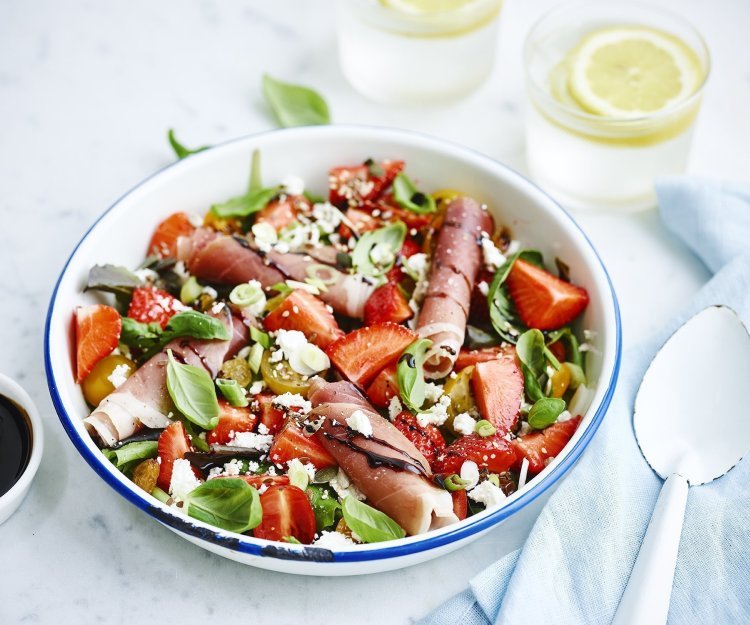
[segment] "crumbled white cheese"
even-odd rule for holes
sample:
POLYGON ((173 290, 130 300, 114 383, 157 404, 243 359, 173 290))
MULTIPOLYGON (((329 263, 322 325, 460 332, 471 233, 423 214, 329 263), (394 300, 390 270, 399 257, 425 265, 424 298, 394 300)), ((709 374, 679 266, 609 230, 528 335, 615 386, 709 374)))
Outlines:
POLYGON ((342 214, 337 208, 328 202, 314 204, 312 211, 312 215, 320 229, 326 234, 331 234, 335 232, 342 220, 342 214))
POLYGON ((584 329, 583 332, 584 338, 586 341, 590 341, 594 339, 599 334, 595 331, 587 329, 584 329))
POLYGON ((455 432, 464 435, 469 435, 473 433, 476 425, 476 421, 468 413, 464 412, 455 416, 453 423, 453 428, 455 432))
POLYGON ((425 400, 429 403, 437 403, 444 393, 442 385, 429 382, 425 384, 425 400))
POLYGON ((282 253, 293 252, 300 252, 309 246, 319 246, 321 232, 319 227, 313 223, 303 223, 296 221, 281 232, 279 242, 275 247, 277 251, 282 252, 281 246, 284 244, 285 248, 282 253))
POLYGON ((107 378, 115 389, 120 387, 126 381, 130 374, 130 367, 126 364, 121 364, 116 366, 112 372, 107 378))
POLYGON ((498 505, 506 499, 505 493, 498 487, 488 480, 485 480, 472 489, 467 493, 469 498, 476 502, 484 504, 487 509, 498 505))
POLYGON ((478 483, 479 479, 479 472, 478 465, 473 461, 468 460, 463 462, 459 473, 460 478, 468 483, 466 487, 467 490, 473 489, 478 483))
POLYGON ((259 434, 269 434, 270 432, 269 428, 263 423, 262 422, 258 424, 258 426, 257 430, 259 434))
POLYGON ((499 251, 490 237, 483 233, 482 241, 482 248, 484 263, 487 267, 495 270, 504 263, 506 260, 505 256, 499 251))
POLYGON ((265 252, 270 251, 271 247, 278 242, 278 238, 276 230, 270 223, 263 221, 255 223, 251 228, 251 231, 254 237, 256 245, 260 251, 265 252))
POLYGON ((313 543, 314 546, 331 550, 335 550, 349 547, 356 544, 348 537, 341 533, 334 531, 329 531, 323 530, 320 535, 313 543))
POLYGON ((558 416, 557 421, 559 423, 566 422, 572 418, 572 414, 567 410, 565 410, 558 416))
POLYGON ((377 266, 383 266, 388 265, 395 260, 395 255, 393 249, 388 245, 384 243, 379 243, 372 247, 369 253, 370 260, 377 266))
POLYGON ((373 432, 372 425, 367 415, 361 410, 357 409, 348 417, 346 419, 346 423, 350 428, 366 437, 372 436, 373 432))
POLYGON ((388 415, 390 420, 393 421, 403 410, 403 406, 398 396, 394 395, 390 400, 388 406, 388 415))
POLYGON ((151 269, 145 268, 140 268, 133 272, 141 281, 146 282, 153 282, 159 278, 158 273, 151 269))
POLYGON ((222 302, 215 302, 212 307, 210 312, 214 315, 218 315, 225 308, 225 304, 222 302))
POLYGON ((257 381, 253 382, 249 388, 248 393, 251 395, 255 395, 260 393, 265 389, 266 384, 262 379, 257 381))
POLYGON ((489 292, 489 284, 485 281, 480 281, 477 286, 480 292, 483 296, 487 296, 489 292))
POLYGON ((269 434, 259 434, 251 432, 237 432, 227 444, 229 446, 239 447, 252 449, 264 452, 269 450, 273 441, 273 436, 269 434))
POLYGON ((449 395, 443 395, 438 402, 426 410, 417 414, 417 420, 421 427, 426 427, 429 423, 438 426, 443 425, 449 416, 447 410, 451 402, 449 395))
POLYGON ((303 195, 305 188, 305 184, 303 179, 297 176, 291 175, 287 175, 282 181, 282 185, 287 194, 292 195, 303 195))
POLYGON ((341 499, 343 499, 348 496, 351 496, 360 501, 364 501, 365 497, 351 481, 348 475, 339 467, 337 475, 329 481, 330 485, 341 499))
POLYGON ((531 432, 531 428, 527 421, 521 421, 519 426, 518 433, 517 431, 518 436, 524 436, 529 433, 531 432))
POLYGON ((173 464, 171 478, 169 488, 169 492, 175 500, 184 500, 187 495, 202 483, 196 477, 188 460, 184 459, 176 459, 173 464))
POLYGON ((312 410, 312 404, 301 395, 287 392, 274 398, 272 402, 274 406, 287 410, 294 408, 298 408, 301 414, 306 414, 312 410))

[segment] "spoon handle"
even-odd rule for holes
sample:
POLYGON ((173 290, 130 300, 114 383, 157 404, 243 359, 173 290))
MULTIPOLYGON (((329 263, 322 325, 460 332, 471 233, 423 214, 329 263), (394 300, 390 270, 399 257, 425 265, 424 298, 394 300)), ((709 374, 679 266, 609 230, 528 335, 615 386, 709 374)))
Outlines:
POLYGON ((688 491, 688 483, 681 475, 672 474, 663 485, 634 566, 613 621, 612 625, 660 625, 666 623, 688 491))

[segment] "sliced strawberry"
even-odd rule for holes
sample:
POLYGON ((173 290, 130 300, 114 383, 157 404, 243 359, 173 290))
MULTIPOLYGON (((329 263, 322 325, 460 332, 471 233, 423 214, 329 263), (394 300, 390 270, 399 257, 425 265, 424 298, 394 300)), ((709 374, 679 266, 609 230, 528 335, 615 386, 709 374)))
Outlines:
POLYGON ((333 315, 322 301, 307 291, 298 289, 293 291, 271 312, 266 316, 263 322, 266 329, 270 331, 276 331, 280 329, 291 330, 297 330, 303 332, 309 340, 323 349, 345 335, 339 327, 333 315))
POLYGON ((228 402, 223 399, 219 399, 220 414, 218 423, 216 427, 207 434, 207 441, 211 444, 228 444, 233 438, 235 433, 242 432, 253 432, 258 422, 258 417, 251 411, 249 407, 240 408, 231 406, 228 402))
POLYGON ((366 392, 367 397, 373 405, 379 408, 386 408, 389 404, 392 397, 399 395, 399 390, 397 378, 397 368, 395 362, 382 370, 368 386, 366 392))
POLYGON ((415 239, 411 237, 407 237, 404 242, 400 251, 400 255, 405 258, 409 258, 413 255, 421 252, 421 245, 415 239))
POLYGON ((364 325, 372 325, 378 323, 388 322, 401 323, 409 319, 413 316, 414 312, 409 306, 407 300, 397 285, 393 283, 389 282, 375 289, 366 302, 364 308, 364 325))
POLYGON ((278 408, 273 405, 274 395, 266 394, 259 394, 254 397, 253 409, 257 411, 260 419, 260 424, 266 428, 268 434, 276 434, 282 429, 286 421, 286 417, 284 411, 278 408))
POLYGON ((515 261, 506 283, 511 297, 521 320, 528 327, 543 330, 553 330, 567 325, 582 313, 588 304, 589 298, 586 290, 562 280, 543 269, 521 259, 515 261))
POLYGON ((188 215, 183 212, 178 212, 173 214, 159 224, 154 233, 149 244, 148 253, 162 258, 171 257, 176 257, 177 253, 177 241, 179 237, 191 235, 195 229, 188 215))
POLYGON ((159 476, 157 480, 157 486, 168 493, 171 480, 174 461, 178 459, 182 459, 187 452, 194 451, 182 422, 177 421, 172 423, 163 430, 158 440, 158 455, 160 459, 159 472, 159 476))
POLYGON ((468 499, 466 490, 461 490, 450 492, 453 500, 453 510, 455 515, 461 520, 466 519, 468 512, 468 499))
POLYGON ((438 454, 438 458, 432 466, 433 472, 447 475, 460 473, 461 466, 468 460, 475 462, 480 469, 484 468, 493 473, 501 473, 508 470, 515 462, 516 454, 510 442, 503 437, 495 435, 488 437, 482 437, 477 434, 472 434, 467 436, 462 436, 455 441, 438 454))
POLYGON ((517 458, 515 468, 520 468, 523 458, 529 459, 529 473, 536 474, 544 469, 548 460, 557 456, 574 434, 581 420, 579 416, 560 423, 555 423, 540 431, 531 433, 517 438, 512 441, 512 445, 516 453, 517 458))
POLYGON ((347 379, 362 388, 366 387, 383 368, 396 361, 403 352, 418 337, 415 333, 403 326, 393 323, 380 323, 354 330, 329 346, 326 350, 332 362, 347 379))
POLYGON ((304 544, 310 544, 314 539, 316 531, 316 521, 313 509, 309 500, 304 491, 294 485, 274 485, 267 489, 260 497, 260 502, 263 514, 261 523, 253 531, 253 535, 257 538, 278 541, 293 538, 304 544))
POLYGON ((188 308, 174 297, 165 291, 151 286, 134 289, 127 316, 143 323, 157 323, 164 329, 171 317, 188 308))
MULTIPOLYGON (((346 221, 355 228, 357 233, 360 235, 366 232, 377 229, 382 225, 382 221, 374 217, 368 212, 355 208, 349 207, 345 213, 346 221)), ((347 239, 354 234, 352 230, 347 223, 342 222, 339 228, 339 233, 343 239, 347 239)))
POLYGON ((76 381, 80 383, 91 371, 98 362, 112 352, 118 345, 122 327, 121 317, 117 310, 109 306, 101 305, 91 305, 77 308, 75 318, 76 356, 76 381))
POLYGON ((515 353, 512 347, 505 347, 495 346, 472 350, 461 348, 453 369, 457 372, 469 366, 476 365, 477 363, 495 360, 504 356, 512 357, 515 353))
POLYGON ((476 403, 481 416, 495 426, 497 435, 503 436, 515 427, 524 393, 524 384, 521 371, 513 358, 503 358, 477 363, 472 373, 471 384, 476 403))
POLYGON ((284 195, 279 198, 272 201, 259 212, 254 223, 266 222, 273 226, 276 231, 279 232, 296 221, 300 212, 308 212, 310 209, 310 203, 305 196, 290 196, 284 195))
POLYGON ((277 465, 285 466, 287 462, 295 458, 305 462, 309 461, 318 469, 337 465, 335 460, 314 436, 307 436, 296 422, 291 421, 277 434, 269 451, 269 459, 277 465))
POLYGON ((408 411, 403 411, 394 419, 393 424, 406 438, 410 440, 425 457, 431 465, 437 459, 438 455, 445 447, 445 441, 441 433, 435 425, 429 424, 425 427, 421 426, 414 415, 408 411))
POLYGON ((363 202, 377 199, 391 184, 396 176, 404 167, 404 161, 398 161, 384 160, 380 164, 372 163, 365 163, 358 166, 333 168, 329 174, 329 199, 332 204, 342 207, 347 206, 357 206, 363 202))

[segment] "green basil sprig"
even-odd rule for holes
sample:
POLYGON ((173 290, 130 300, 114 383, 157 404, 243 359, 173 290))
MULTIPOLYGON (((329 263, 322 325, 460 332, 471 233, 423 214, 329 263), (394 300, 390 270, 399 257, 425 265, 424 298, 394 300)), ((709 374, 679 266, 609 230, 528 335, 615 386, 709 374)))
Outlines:
POLYGON ((396 260, 396 256, 403 246, 407 230, 406 226, 402 221, 397 221, 384 227, 364 233, 357 242, 351 255, 354 271, 364 276, 375 277, 383 275, 391 269, 396 260), (380 245, 392 256, 391 260, 384 262, 375 262, 371 254, 376 248, 380 249, 380 245))
POLYGON ((531 329, 518 336, 516 347, 516 353, 521 364, 522 373, 524 377, 526 395, 532 403, 544 397, 543 385, 546 380, 546 366, 548 362, 556 369, 560 369, 560 364, 556 357, 550 351, 545 342, 544 336, 539 329, 531 329))
POLYGON ((139 441, 126 444, 116 449, 103 449, 102 452, 118 469, 124 473, 129 473, 130 469, 137 463, 142 460, 156 457, 158 444, 157 441, 139 441))
POLYGON ((273 187, 269 188, 262 188, 230 199, 225 202, 211 206, 211 211, 220 218, 239 217, 245 217, 258 212, 265 208, 272 199, 278 195, 281 189, 280 187, 273 187))
POLYGON ((427 214, 436 212, 436 204, 433 197, 418 190, 411 180, 403 173, 399 173, 395 178, 393 184, 393 196, 396 202, 404 209, 420 214, 427 214))
POLYGON ((334 491, 329 487, 317 485, 309 485, 306 490, 307 495, 313 509, 316 521, 316 527, 318 532, 332 527, 338 522, 342 515, 342 507, 338 500, 334 491))
POLYGON ((331 120, 328 105, 322 96, 315 91, 309 88, 280 81, 266 74, 263 78, 263 93, 281 127, 320 125, 329 124, 331 120))
POLYGON ((558 418, 566 408, 566 404, 564 400, 557 398, 542 397, 533 404, 528 416, 528 422, 530 427, 540 430, 556 422, 558 418))
POLYGON ((174 358, 172 351, 168 349, 167 380, 167 389, 178 411, 194 424, 206 430, 212 430, 218 423, 220 412, 213 381, 204 369, 191 365, 178 363, 174 358))
POLYGON ((569 327, 566 327, 550 332, 547 337, 547 344, 549 345, 559 341, 566 347, 566 351, 567 361, 581 368, 583 367, 583 359, 579 347, 578 339, 569 327))
POLYGON ((168 140, 178 159, 181 160, 189 156, 209 149, 211 146, 206 145, 194 149, 190 149, 181 144, 176 138, 173 129, 169 129, 168 134, 168 140))
POLYGON ((231 379, 217 378, 216 381, 216 385, 229 404, 234 407, 248 407, 249 401, 243 389, 236 380, 231 379))
POLYGON ((398 524, 385 514, 351 496, 346 496, 343 501, 343 516, 347 525, 363 542, 370 543, 399 539, 405 537, 405 531, 398 524))
POLYGON ((489 287, 487 298, 491 324, 501 338, 510 343, 515 343, 525 327, 518 317, 514 306, 505 286, 505 282, 512 269, 513 265, 518 258, 539 266, 543 266, 543 259, 541 253, 535 250, 520 250, 508 258, 505 263, 498 268, 489 287))
POLYGON ((207 481, 190 492, 184 502, 184 508, 189 516, 228 531, 243 533, 258 526, 262 519, 262 510, 258 491, 243 480, 234 478, 225 478, 207 481))
POLYGON ((397 380, 401 399, 407 407, 416 412, 420 411, 425 399, 425 383, 423 366, 426 352, 432 345, 432 340, 425 338, 420 338, 407 347, 400 358, 397 365, 397 380))

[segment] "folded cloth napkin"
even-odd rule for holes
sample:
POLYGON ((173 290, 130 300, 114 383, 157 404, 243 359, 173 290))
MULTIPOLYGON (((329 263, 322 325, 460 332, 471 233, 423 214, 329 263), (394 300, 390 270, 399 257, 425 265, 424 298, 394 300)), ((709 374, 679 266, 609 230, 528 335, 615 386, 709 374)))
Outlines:
MULTIPOLYGON (((550 623, 557 625, 610 624, 631 571, 663 481, 646 464, 636 444, 632 428, 632 409, 637 388, 653 356, 669 335, 694 314, 710 304, 724 304, 733 308, 750 328, 750 186, 730 185, 683 177, 671 177, 658 181, 657 190, 663 222, 701 258, 716 275, 661 335, 625 353, 619 385, 602 426, 586 452, 545 506, 522 549, 499 560, 470 581, 470 588, 446 602, 421 622, 425 625, 493 623, 515 625, 550 623)), ((668 622, 677 625, 689 623, 723 624, 750 623, 750 459, 746 458, 725 476, 707 485, 690 488, 675 577, 668 622)), ((706 436, 711 436, 711 422, 722 415, 706 415, 706 436)))

